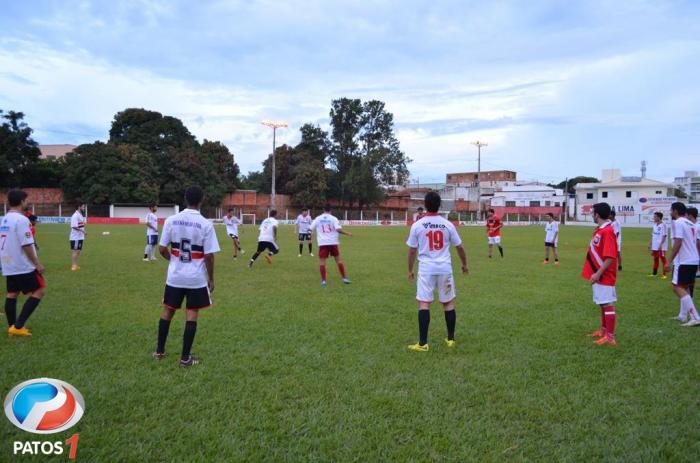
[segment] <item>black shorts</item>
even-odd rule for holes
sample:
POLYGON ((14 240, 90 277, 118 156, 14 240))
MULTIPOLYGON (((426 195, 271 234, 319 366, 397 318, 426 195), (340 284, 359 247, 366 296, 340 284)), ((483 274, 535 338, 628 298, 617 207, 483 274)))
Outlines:
POLYGON ((70 249, 73 250, 82 250, 83 246, 83 240, 70 240, 70 249))
POLYGON ((310 232, 308 233, 299 233, 298 236, 298 240, 301 241, 311 241, 312 237, 310 232))
POLYGON ((158 241, 158 235, 147 235, 146 240, 146 244, 149 245, 156 245, 158 241))
POLYGON ((555 248, 557 247, 556 243, 550 242, 546 242, 544 243, 545 247, 550 247, 555 248))
POLYGON ((42 276, 36 270, 25 274, 12 275, 6 276, 7 284, 7 293, 16 293, 21 292, 25 294, 28 294, 46 286, 45 281, 42 276))
POLYGON ((183 301, 186 297, 186 308, 194 310, 209 308, 212 304, 210 294, 208 287, 194 288, 183 288, 173 287, 166 284, 163 299, 163 304, 166 308, 175 309, 180 309, 183 301))
POLYGON ((698 265, 681 265, 674 269, 673 280, 673 284, 683 286, 694 284, 696 275, 698 269, 698 265))
POLYGON ((238 240, 239 239, 238 235, 233 234, 229 233, 228 235, 230 238, 238 240))
POLYGON ((267 248, 271 254, 276 254, 279 252, 279 248, 277 247, 275 243, 264 241, 259 241, 258 243, 257 252, 260 253, 264 252, 267 248))

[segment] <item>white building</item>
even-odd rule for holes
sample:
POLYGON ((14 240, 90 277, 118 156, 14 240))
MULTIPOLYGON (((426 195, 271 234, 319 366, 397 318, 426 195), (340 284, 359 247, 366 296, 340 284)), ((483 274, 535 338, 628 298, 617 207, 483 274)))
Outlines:
POLYGON ((684 176, 682 177, 676 177, 674 180, 674 186, 682 191, 688 196, 691 201, 700 201, 700 176, 698 176, 698 171, 685 171, 684 176))
POLYGON ((678 199, 673 196, 674 185, 646 178, 621 176, 619 169, 605 169, 602 174, 602 181, 598 183, 579 183, 576 187, 576 214, 578 219, 590 220, 592 206, 599 202, 607 202, 616 212, 618 218, 621 222, 646 223, 650 222, 654 212, 669 213, 670 205, 678 199))
POLYGON ((494 207, 561 207, 565 201, 565 196, 563 190, 536 183, 504 187, 494 193, 490 203, 494 207))

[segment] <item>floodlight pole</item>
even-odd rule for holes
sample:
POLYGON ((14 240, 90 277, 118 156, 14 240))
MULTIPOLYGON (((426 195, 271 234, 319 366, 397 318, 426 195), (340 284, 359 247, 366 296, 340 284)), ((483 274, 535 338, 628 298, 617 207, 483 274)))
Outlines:
POLYGON ((279 121, 262 120, 260 124, 273 128, 273 139, 272 162, 272 171, 271 194, 271 205, 272 209, 276 209, 276 164, 275 160, 276 142, 276 132, 277 128, 284 128, 288 127, 287 123, 279 121))
POLYGON ((481 189, 480 184, 481 162, 481 147, 489 146, 488 144, 477 140, 478 141, 470 143, 477 147, 478 151, 478 158, 477 181, 477 221, 481 216, 481 189))

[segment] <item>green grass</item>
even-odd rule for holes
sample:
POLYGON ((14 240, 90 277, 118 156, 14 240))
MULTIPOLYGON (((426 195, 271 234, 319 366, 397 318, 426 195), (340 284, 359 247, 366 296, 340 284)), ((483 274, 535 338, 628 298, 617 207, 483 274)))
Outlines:
MULTIPOLYGON (((590 234, 588 227, 562 227, 560 268, 541 266, 544 231, 539 227, 514 227, 504 230, 505 260, 488 260, 483 229, 459 228, 470 260, 470 276, 457 276, 457 347, 449 351, 442 343, 445 331, 441 307, 433 307, 429 353, 410 353, 405 347, 417 339, 415 288, 406 278, 406 228, 355 228, 353 238, 343 237, 341 249, 353 285, 342 286, 334 264, 329 266, 329 287, 321 290, 316 258, 298 257, 292 227, 281 228, 281 252, 270 267, 261 258, 251 272, 243 258, 233 262, 222 228, 217 227, 224 252, 217 255, 215 306, 201 314, 194 350, 204 363, 186 371, 176 366, 182 338, 183 314, 176 314, 168 343, 168 357, 160 362, 152 361, 166 262, 142 263, 144 231, 142 226, 90 226, 79 273, 70 273, 67 226, 39 226, 40 255, 47 268, 48 293, 29 324, 35 335, 32 339, 0 338, 0 393, 5 394, 20 381, 43 376, 64 379, 78 388, 86 400, 86 414, 74 429, 47 439, 60 440, 80 431, 79 461, 102 462, 260 461, 697 461, 700 454, 699 330, 683 328, 668 320, 679 308, 668 281, 647 279, 651 260, 646 251, 648 230, 625 229, 624 268, 618 282, 618 347, 597 347, 585 334, 598 327, 599 309, 592 303, 590 287, 579 275, 590 234)), ((40 440, 0 418, 0 461, 10 461, 13 440, 40 440)), ((253 250, 256 233, 249 226, 241 236, 247 258, 253 250)))

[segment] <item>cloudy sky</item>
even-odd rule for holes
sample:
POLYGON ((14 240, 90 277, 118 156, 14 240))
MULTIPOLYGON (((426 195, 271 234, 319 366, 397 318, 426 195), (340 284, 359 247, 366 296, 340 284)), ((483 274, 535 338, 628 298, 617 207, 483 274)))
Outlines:
POLYGON ((279 142, 297 143, 299 125, 310 121, 327 127, 330 101, 341 96, 383 100, 393 114, 402 148, 413 161, 409 169, 422 183, 444 181, 445 172, 476 170, 476 149, 469 143, 478 139, 490 144, 483 150, 482 169, 516 169, 520 178, 553 181, 577 175, 599 176, 602 168, 621 168, 626 175, 638 175, 640 162, 647 159, 649 177, 667 181, 689 169, 700 169, 700 1, 628 0, 413 1, 251 0, 191 1, 161 0, 89 1, 42 1, 4 2, 0 19, 0 109, 22 111, 40 143, 82 143, 106 139, 113 114, 127 107, 142 107, 180 118, 197 137, 224 141, 234 153, 243 172, 258 170, 271 145, 271 133, 258 123, 262 118, 285 119, 291 127, 278 133, 279 142))

